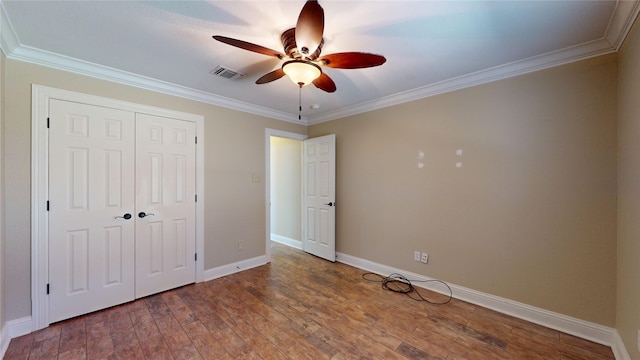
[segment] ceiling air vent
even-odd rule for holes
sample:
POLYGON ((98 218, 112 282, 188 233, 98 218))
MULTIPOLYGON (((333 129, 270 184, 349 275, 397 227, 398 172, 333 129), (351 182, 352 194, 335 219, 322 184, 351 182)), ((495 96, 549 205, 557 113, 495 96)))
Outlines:
POLYGON ((221 66, 220 65, 210 72, 210 73, 216 76, 217 76, 228 79, 236 79, 241 77, 245 75, 243 74, 227 67, 221 66))

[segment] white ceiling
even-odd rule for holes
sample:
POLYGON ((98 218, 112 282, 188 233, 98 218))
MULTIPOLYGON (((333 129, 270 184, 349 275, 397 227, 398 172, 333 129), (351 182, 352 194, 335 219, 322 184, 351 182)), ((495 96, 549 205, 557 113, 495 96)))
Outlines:
MULTIPOLYGON (((324 54, 348 51, 360 51, 384 55, 388 61, 380 67, 346 70, 327 68, 322 69, 336 82, 337 92, 327 94, 311 85, 302 89, 303 122, 311 124, 586 58, 616 51, 640 11, 639 1, 592 0, 548 1, 496 0, 476 1, 339 1, 319 0, 325 12, 324 54)), ((263 85, 254 84, 256 79, 280 66, 283 61, 213 41, 212 34, 232 37, 281 51, 280 34, 295 25, 304 1, 31 1, 1 0, 0 34, 2 49, 8 57, 171 94, 288 121, 298 122, 298 87, 285 78, 263 85), (219 64, 243 73, 244 77, 233 80, 213 76, 209 73, 219 64)))

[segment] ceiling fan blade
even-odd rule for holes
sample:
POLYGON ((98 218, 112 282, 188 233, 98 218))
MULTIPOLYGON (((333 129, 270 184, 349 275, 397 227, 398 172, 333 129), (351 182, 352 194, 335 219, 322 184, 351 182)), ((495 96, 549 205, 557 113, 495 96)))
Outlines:
POLYGON ((332 79, 325 73, 323 72, 320 76, 312 82, 316 87, 327 92, 332 93, 336 91, 336 86, 332 79))
POLYGON ((295 39, 299 53, 304 56, 308 56, 314 53, 317 48, 322 41, 324 28, 324 11, 323 9, 316 0, 308 0, 302 9, 297 22, 295 30, 295 39))
POLYGON ((280 68, 277 69, 267 74, 266 74, 260 78, 256 81, 256 84, 263 84, 271 82, 280 78, 284 76, 285 75, 284 71, 280 68))
POLYGON ((274 50, 258 45, 244 41, 223 36, 215 35, 214 34, 213 38, 218 41, 246 50, 282 59, 286 56, 284 54, 278 51, 274 50))
POLYGON ((381 65, 385 63, 386 59, 384 56, 373 54, 357 52, 344 52, 342 53, 336 53, 322 56, 318 61, 322 62, 326 66, 334 68, 351 69, 373 67, 381 65))

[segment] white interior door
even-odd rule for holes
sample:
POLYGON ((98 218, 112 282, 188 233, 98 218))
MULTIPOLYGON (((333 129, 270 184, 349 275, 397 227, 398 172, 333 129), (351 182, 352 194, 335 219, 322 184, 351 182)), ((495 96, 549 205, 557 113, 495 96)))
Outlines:
POLYGON ((50 288, 49 303, 49 321, 54 322, 117 304, 133 300, 134 296, 134 185, 134 112, 124 111, 58 100, 50 100, 49 195, 49 269, 50 288))
POLYGON ((335 253, 335 134, 304 140, 303 149, 303 247, 305 251, 333 262, 336 258, 335 253))
POLYGON ((143 114, 136 114, 136 139, 136 187, 137 191, 136 208, 136 298, 195 282, 195 208, 196 181, 195 176, 196 161, 195 152, 195 141, 196 125, 191 122, 143 114))

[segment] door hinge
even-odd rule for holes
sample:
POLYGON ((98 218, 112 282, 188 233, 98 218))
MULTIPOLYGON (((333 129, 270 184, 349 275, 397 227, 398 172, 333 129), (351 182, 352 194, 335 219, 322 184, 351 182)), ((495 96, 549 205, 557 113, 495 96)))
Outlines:
POLYGON ((197 194, 195 194, 195 202, 197 202, 197 194))
POLYGON ((50 205, 49 201, 46 201, 46 211, 49 211, 50 209, 50 205))
POLYGON ((47 118, 47 128, 50 128, 50 118, 47 118))
POLYGON ((50 293, 50 285, 48 284, 46 284, 46 294, 49 295, 50 293))
POLYGON ((195 261, 197 261, 197 253, 193 254, 195 255, 194 258, 195 261))
POLYGON ((195 144, 197 144, 197 136, 195 136, 195 144))

